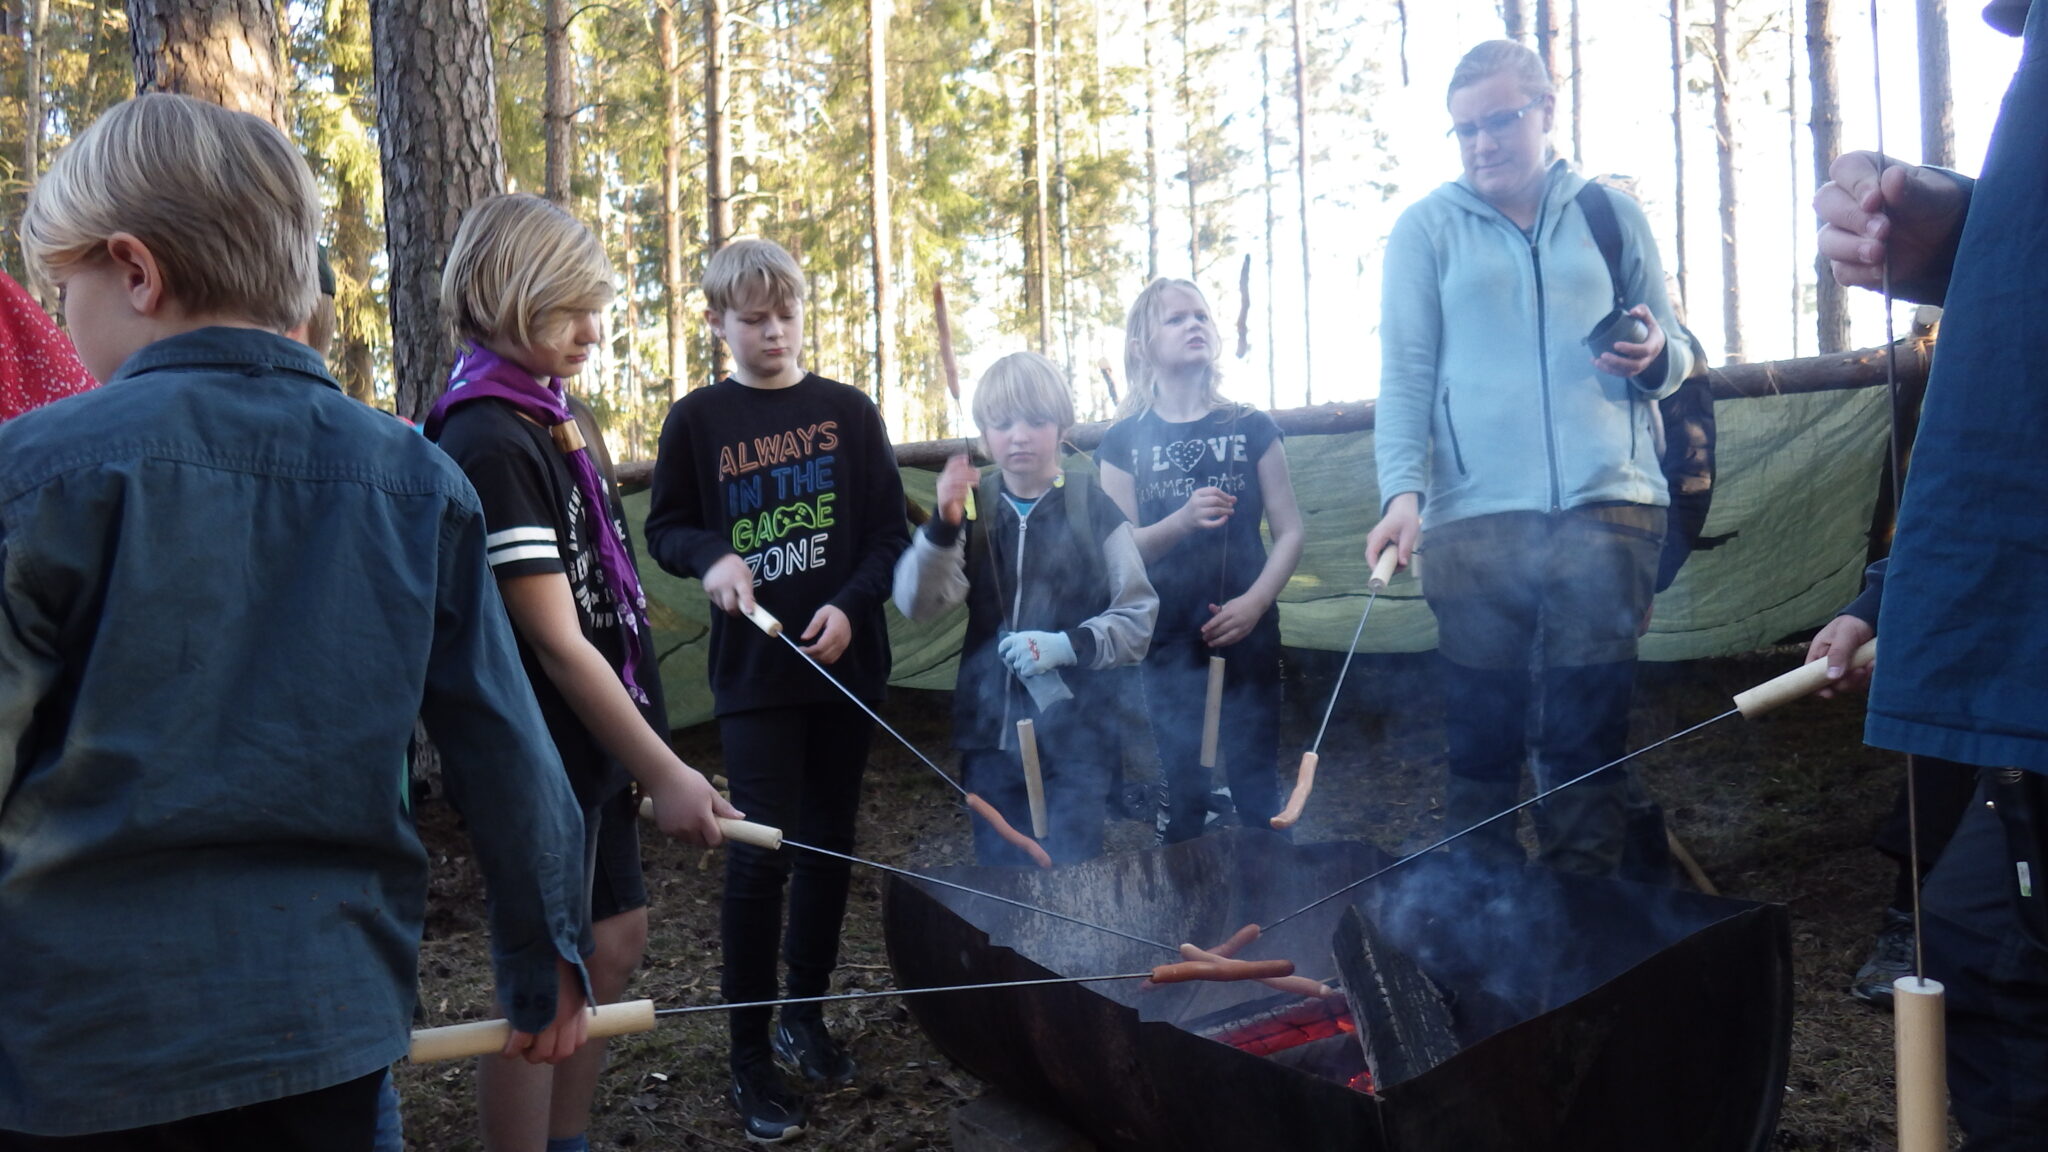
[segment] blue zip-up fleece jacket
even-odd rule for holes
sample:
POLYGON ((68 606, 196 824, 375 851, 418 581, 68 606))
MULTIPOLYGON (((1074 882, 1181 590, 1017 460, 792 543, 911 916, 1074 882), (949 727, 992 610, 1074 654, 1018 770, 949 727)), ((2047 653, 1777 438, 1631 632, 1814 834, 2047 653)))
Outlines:
POLYGON ((1674 321, 1653 236, 1638 205, 1626 195, 1610 193, 1623 236, 1624 296, 1629 304, 1646 303, 1667 335, 1665 352, 1644 377, 1625 380, 1598 372, 1584 338, 1613 305, 1612 278, 1574 197, 1586 182, 1563 160, 1552 163, 1532 236, 1461 181, 1444 184, 1400 216, 1387 246, 1382 314, 1383 374, 1377 410, 1376 450, 1382 503, 1409 490, 1423 494, 1425 526, 1509 511, 1553 511, 1611 502, 1666 506, 1669 498, 1657 456, 1655 400, 1676 388, 1691 368, 1691 354, 1674 321))

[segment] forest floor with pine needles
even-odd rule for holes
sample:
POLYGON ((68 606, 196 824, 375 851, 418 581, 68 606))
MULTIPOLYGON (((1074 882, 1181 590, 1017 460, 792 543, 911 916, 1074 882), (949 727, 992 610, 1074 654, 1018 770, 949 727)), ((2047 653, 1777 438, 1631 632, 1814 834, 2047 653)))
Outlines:
MULTIPOLYGON (((1725 896, 1785 904, 1791 914, 1795 986, 1792 1054, 1774 1148, 1859 1152, 1893 1149, 1890 1017, 1851 1000, 1845 990, 1868 947, 1891 888, 1894 868, 1868 845, 1904 774, 1901 759, 1861 744, 1862 698, 1801 701, 1756 722, 1732 718, 1638 760, 1646 787, 1664 807, 1672 829, 1725 896)), ((1393 851, 1441 836, 1442 727, 1426 657, 1375 657, 1355 664, 1324 745, 1317 789, 1296 840, 1366 839, 1393 851)), ((799 1146, 879 1152, 950 1148, 949 1113, 982 1094, 985 1085, 935 1051, 897 998, 834 1004, 827 1019, 860 1064, 855 1085, 811 1099, 811 1126, 799 1146)), ((748 1146, 725 1099, 725 1019, 720 1012, 666 1018, 653 1033, 613 1040, 590 1131, 592 1149, 740 1149, 748 1146)), ((642 835, 652 926, 647 958, 631 992, 665 1007, 717 1002, 720 854, 642 835)), ((435 868, 421 962, 421 1026, 492 1016, 480 882, 457 820, 445 803, 424 803, 420 822, 435 868)), ((885 735, 877 735, 862 806, 859 854, 913 869, 970 862, 967 821, 951 790, 885 735)), ((1644 667, 1632 720, 1631 747, 1639 747, 1727 710, 1731 694, 1797 664, 1800 649, 1783 647, 1743 658, 1644 667)), ((439 1152, 478 1148, 473 1061, 398 1068, 409 1148, 439 1152)), ((892 986, 881 934, 881 876, 856 866, 836 992, 892 986)), ((1335 658, 1311 653, 1307 669, 1291 665, 1283 738, 1286 762, 1312 738, 1335 671, 1335 658)), ((950 695, 897 690, 883 714, 933 758, 948 744, 950 695)), ((677 745, 688 761, 710 774, 723 771, 715 730, 707 725, 678 734, 677 745)), ((1130 850, 1150 843, 1151 825, 1121 820, 1109 828, 1111 848, 1130 850)))

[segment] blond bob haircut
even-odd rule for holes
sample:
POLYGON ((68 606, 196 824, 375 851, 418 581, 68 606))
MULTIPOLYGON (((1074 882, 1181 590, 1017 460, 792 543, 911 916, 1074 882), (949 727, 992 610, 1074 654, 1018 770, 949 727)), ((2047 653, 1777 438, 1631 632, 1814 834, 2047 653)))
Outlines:
POLYGON ((31 192, 21 229, 24 254, 37 277, 58 280, 73 267, 105 258, 107 241, 124 232, 146 245, 161 271, 166 297, 192 316, 243 319, 281 333, 300 325, 313 309, 318 294, 316 264, 320 211, 316 185, 301 155, 277 128, 254 116, 185 96, 150 93, 116 104, 62 150, 31 192))
POLYGON ((1455 68, 1446 91, 1446 98, 1460 90, 1501 74, 1509 75, 1525 99, 1532 101, 1544 96, 1554 95, 1556 90, 1554 80, 1538 55, 1529 47, 1510 40, 1493 40, 1480 43, 1466 53, 1455 68))
POLYGON ((718 313, 755 307, 775 308, 802 304, 806 298, 806 287, 802 270, 793 256, 781 246, 765 239, 748 238, 730 241, 713 254, 706 269, 702 286, 709 310, 718 313))
POLYGON ((441 312, 450 339, 459 345, 496 341, 527 348, 552 337, 573 313, 600 311, 613 297, 612 270, 600 243, 579 220, 549 201, 530 194, 500 194, 478 202, 464 215, 448 257, 441 283, 441 312))
MULTIPOLYGON (((1133 302, 1127 315, 1124 357, 1127 385, 1126 393, 1117 413, 1119 419, 1145 413, 1155 405, 1159 386, 1159 374, 1151 356, 1150 347, 1164 317, 1164 296, 1169 290, 1180 289, 1193 294, 1206 312, 1214 313, 1197 284, 1185 279, 1159 278, 1147 285, 1133 302)), ((1203 400, 1208 409, 1220 408, 1228 403, 1220 393, 1220 372, 1216 362, 1221 353, 1220 341, 1212 344, 1209 369, 1204 382, 1203 400)))
POLYGON ((986 370, 975 387, 972 410, 977 426, 985 431, 1020 418, 1031 423, 1046 422, 1054 424, 1062 435, 1074 426, 1075 418, 1071 393, 1065 374, 1051 360, 1035 352, 1023 351, 1004 356, 986 370))

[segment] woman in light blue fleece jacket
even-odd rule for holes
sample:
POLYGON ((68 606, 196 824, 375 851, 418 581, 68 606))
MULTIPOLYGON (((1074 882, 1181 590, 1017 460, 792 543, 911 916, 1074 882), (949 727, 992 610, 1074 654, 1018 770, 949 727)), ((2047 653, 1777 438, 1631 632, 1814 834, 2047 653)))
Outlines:
MULTIPOLYGON (((1469 51, 1454 73, 1447 99, 1465 173, 1404 212, 1388 242, 1382 324, 1383 370, 1375 439, 1384 517, 1367 538, 1367 561, 1394 546, 1405 568, 1425 532, 1430 557, 1423 589, 1438 623, 1445 675, 1448 744, 1447 828, 1455 832, 1515 804, 1523 760, 1534 751, 1540 788, 1569 780, 1619 756, 1624 747, 1639 625, 1649 607, 1668 499, 1659 461, 1655 400, 1676 388, 1691 366, 1687 341, 1665 339, 1675 328, 1653 237, 1637 204, 1603 188, 1623 237, 1619 286, 1597 246, 1578 196, 1587 183, 1549 146, 1556 101, 1552 80, 1533 51, 1495 40, 1469 51), (1621 301, 1643 330, 1640 339, 1597 352, 1585 342, 1590 331, 1621 301), (1540 701, 1535 739, 1525 730, 1533 691, 1540 701)), ((1621 857, 1625 777, 1616 770, 1576 786, 1540 806, 1536 818, 1542 860, 1556 868, 1610 874, 1621 857)), ((1512 820, 1500 820, 1464 841, 1483 854, 1520 860, 1512 820)))

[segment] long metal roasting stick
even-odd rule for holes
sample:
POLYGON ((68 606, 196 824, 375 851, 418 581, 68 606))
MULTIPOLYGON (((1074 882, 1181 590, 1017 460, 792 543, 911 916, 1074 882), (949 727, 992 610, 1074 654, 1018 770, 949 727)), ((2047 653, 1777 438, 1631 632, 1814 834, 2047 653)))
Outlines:
MULTIPOLYGON (((1913 973, 1894 981, 1896 1124, 1900 1152, 1940 1152, 1948 1147, 1948 1096, 1943 984, 1925 978, 1915 757, 1906 753, 1906 771, 1909 859, 1912 876, 1913 973)), ((1900 432, 1900 399, 1896 371, 1897 354, 1891 269, 1891 236, 1887 233, 1881 269, 1890 424, 1888 442, 1894 530, 1902 507, 1904 452, 1900 432)), ((1882 181, 1888 161, 1885 151, 1880 31, 1876 0, 1870 0, 1869 13, 1872 42, 1873 82, 1876 94, 1877 175, 1882 203, 1882 181)))
MULTIPOLYGON (((1396 860, 1261 927, 1265 932, 1354 890, 1437 849, 1445 847, 1472 832, 1514 814, 1587 779, 1737 715, 1753 717, 1807 695, 1829 683, 1826 675, 1828 660, 1822 657, 1735 696, 1735 708, 1661 739, 1546 790, 1396 860)), ((1872 639, 1851 657, 1850 667, 1862 667, 1875 659, 1876 641, 1872 639)))
POLYGON ((1285 831, 1298 822, 1313 785, 1315 771, 1319 761, 1319 750, 1353 658, 1356 654, 1365 624, 1378 594, 1389 582, 1398 559, 1398 548, 1383 548, 1379 559, 1374 565, 1368 581, 1368 596, 1311 748, 1303 753, 1293 791, 1283 810, 1268 821, 1273 828, 1285 831))
MULTIPOLYGON (((1171 983, 1201 980, 1223 982, 1250 979, 1284 977, 1293 971, 1288 961, 1225 961, 1217 962, 1199 961, 1162 965, 1146 971, 1084 976, 1058 977, 947 986, 869 991, 777 1000, 696 1005, 658 1009, 647 999, 603 1005, 592 1009, 588 1036, 589 1040, 651 1031, 658 1017, 901 996, 1131 980, 1171 983)), ((512 1032, 509 1020, 497 1019, 413 1031, 408 1061, 424 1063, 500 1052, 512 1032)))
POLYGON ((768 610, 756 604, 746 615, 751 622, 772 637, 779 638, 862 711, 960 794, 970 811, 986 820, 1003 838, 1030 855, 1038 866, 1049 869, 1052 865, 1051 858, 1037 842, 1017 831, 992 804, 969 790, 948 774, 819 663, 787 634, 779 620, 768 610))

